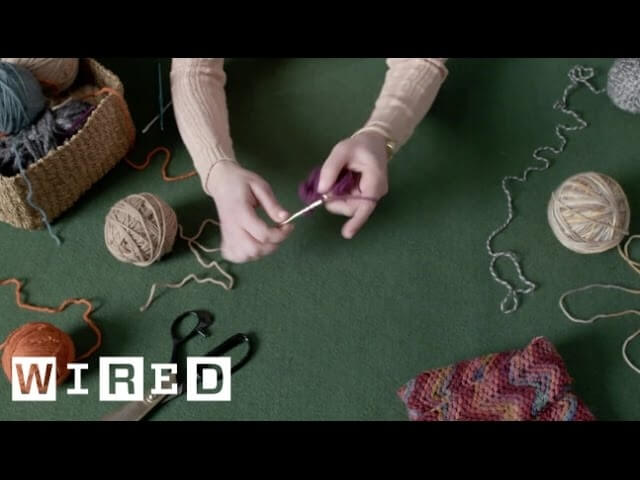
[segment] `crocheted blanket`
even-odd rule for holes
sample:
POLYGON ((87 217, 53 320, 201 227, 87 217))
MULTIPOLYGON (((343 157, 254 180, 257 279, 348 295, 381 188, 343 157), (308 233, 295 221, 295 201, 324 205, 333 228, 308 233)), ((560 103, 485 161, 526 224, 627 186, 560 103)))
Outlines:
POLYGON ((447 420, 486 421, 509 420, 532 421, 588 421, 596 419, 583 402, 570 390, 572 379, 568 373, 562 358, 551 343, 543 337, 537 337, 525 349, 491 354, 445 367, 424 372, 398 390, 398 394, 407 408, 410 421, 438 421, 447 420))

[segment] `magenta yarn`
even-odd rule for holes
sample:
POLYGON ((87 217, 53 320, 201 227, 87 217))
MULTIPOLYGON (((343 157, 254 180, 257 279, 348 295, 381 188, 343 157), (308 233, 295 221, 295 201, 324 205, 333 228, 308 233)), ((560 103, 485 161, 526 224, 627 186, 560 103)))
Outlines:
MULTIPOLYGON (((321 171, 321 167, 315 167, 307 179, 299 185, 298 192, 300 198, 306 206, 322 198, 322 196, 318 191, 318 185, 321 171)), ((329 193, 333 196, 345 196, 350 194, 358 185, 360 178, 360 173, 347 169, 343 169, 340 173, 336 182, 329 193)))

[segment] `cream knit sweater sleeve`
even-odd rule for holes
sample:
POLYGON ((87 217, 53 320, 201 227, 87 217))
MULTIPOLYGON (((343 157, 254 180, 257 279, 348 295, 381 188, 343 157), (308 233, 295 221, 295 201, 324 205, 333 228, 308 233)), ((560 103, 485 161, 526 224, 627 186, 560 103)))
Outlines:
POLYGON ((236 161, 230 131, 225 91, 226 75, 223 69, 224 58, 176 58, 172 60, 171 79, 171 87, 174 112, 178 128, 200 178, 204 190, 208 193, 206 185, 208 176, 219 161, 236 161))
MULTIPOLYGON (((181 136, 191 156, 205 191, 208 178, 216 164, 221 161, 236 161, 230 131, 225 91, 226 76, 223 68, 224 58, 209 58, 187 59, 176 58, 172 60, 171 87, 175 116, 181 136)), ((372 130, 380 132, 395 144, 395 152, 405 144, 418 124, 427 113, 448 73, 444 58, 391 58, 386 60, 388 68, 382 89, 369 119, 361 130, 372 130)))
POLYGON ((357 132, 368 130, 377 131, 386 137, 394 146, 395 153, 409 140, 416 127, 429 111, 438 93, 441 86, 448 74, 444 58, 391 58, 386 60, 388 68, 383 86, 375 104, 372 114, 362 129, 357 132))

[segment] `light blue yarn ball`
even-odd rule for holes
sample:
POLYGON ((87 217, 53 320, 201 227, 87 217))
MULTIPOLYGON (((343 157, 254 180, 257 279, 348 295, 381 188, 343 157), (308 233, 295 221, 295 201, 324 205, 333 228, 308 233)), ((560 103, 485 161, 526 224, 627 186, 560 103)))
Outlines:
POLYGON ((46 104, 46 100, 39 82, 29 70, 23 67, 0 61, 0 133, 9 134, 14 134, 33 123, 44 109, 46 104))

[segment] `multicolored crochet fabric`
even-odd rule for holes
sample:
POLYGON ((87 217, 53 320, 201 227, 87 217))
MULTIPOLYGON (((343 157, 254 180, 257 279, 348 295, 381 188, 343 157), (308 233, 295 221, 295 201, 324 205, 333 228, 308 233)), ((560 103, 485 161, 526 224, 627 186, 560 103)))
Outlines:
POLYGON ((446 367, 432 370, 423 373, 399 389, 398 394, 407 407, 410 420, 419 421, 441 421, 446 420, 479 421, 517 420, 522 421, 590 421, 596 419, 583 402, 570 391, 572 380, 568 373, 562 358, 551 343, 543 337, 537 337, 524 349, 488 355, 446 367))

